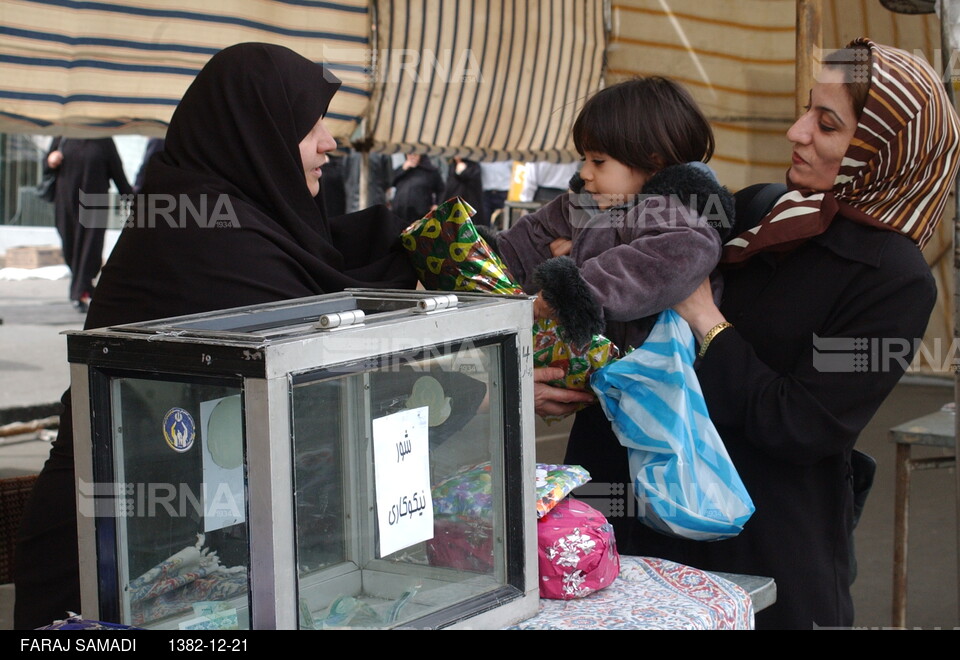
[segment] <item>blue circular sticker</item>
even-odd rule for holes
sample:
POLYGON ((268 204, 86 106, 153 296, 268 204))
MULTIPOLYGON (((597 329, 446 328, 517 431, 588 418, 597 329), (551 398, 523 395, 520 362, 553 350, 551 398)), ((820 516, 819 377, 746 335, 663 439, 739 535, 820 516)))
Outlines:
POLYGON ((163 421, 163 435, 168 445, 177 452, 186 452, 192 447, 195 439, 195 421, 187 410, 177 407, 169 410, 166 414, 163 421))

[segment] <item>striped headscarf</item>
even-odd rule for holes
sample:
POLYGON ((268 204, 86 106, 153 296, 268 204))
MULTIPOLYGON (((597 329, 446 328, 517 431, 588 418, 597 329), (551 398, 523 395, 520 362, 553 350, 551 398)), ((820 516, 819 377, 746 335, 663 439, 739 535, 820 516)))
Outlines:
MULTIPOLYGON (((848 49, 863 44, 869 53, 869 93, 852 140, 844 156, 832 189, 826 192, 792 189, 778 199, 772 210, 753 228, 737 236, 725 245, 722 260, 727 263, 741 262, 761 251, 784 252, 825 231, 838 213, 854 221, 901 232, 923 247, 933 234, 957 174, 960 122, 937 74, 925 61, 904 51, 859 38, 850 43, 848 49)), ((852 63, 854 76, 867 74, 867 63, 852 63)))

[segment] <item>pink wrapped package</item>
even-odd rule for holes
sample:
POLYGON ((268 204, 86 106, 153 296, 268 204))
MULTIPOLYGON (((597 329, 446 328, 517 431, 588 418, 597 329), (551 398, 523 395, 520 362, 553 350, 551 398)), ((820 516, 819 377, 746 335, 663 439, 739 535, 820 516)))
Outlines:
POLYGON ((540 597, 567 600, 583 597, 611 584, 619 573, 620 563, 612 527, 600 512, 581 501, 568 497, 562 500, 538 522, 538 552, 540 579, 540 597))

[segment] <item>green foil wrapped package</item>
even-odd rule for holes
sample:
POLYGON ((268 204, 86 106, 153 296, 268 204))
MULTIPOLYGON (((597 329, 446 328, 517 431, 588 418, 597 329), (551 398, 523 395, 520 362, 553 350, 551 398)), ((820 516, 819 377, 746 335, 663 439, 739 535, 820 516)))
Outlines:
POLYGON ((441 204, 433 211, 410 226, 401 235, 402 244, 410 254, 421 283, 429 290, 450 291, 466 291, 513 295, 523 294, 522 288, 513 281, 502 261, 479 235, 470 218, 475 212, 474 208, 457 196, 441 204))

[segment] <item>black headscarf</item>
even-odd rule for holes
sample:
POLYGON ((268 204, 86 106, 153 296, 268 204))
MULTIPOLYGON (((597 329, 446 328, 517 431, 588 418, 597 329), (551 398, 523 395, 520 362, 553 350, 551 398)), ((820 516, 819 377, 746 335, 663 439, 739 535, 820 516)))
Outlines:
POLYGON ((146 182, 128 227, 124 229, 97 286, 86 324, 90 328, 339 291, 348 287, 406 288, 414 286, 416 279, 398 243, 403 223, 380 206, 327 222, 321 194, 314 198, 307 187, 298 145, 325 113, 341 82, 323 67, 286 48, 269 44, 247 43, 228 47, 212 57, 189 87, 170 121, 164 151, 149 162, 146 182))

